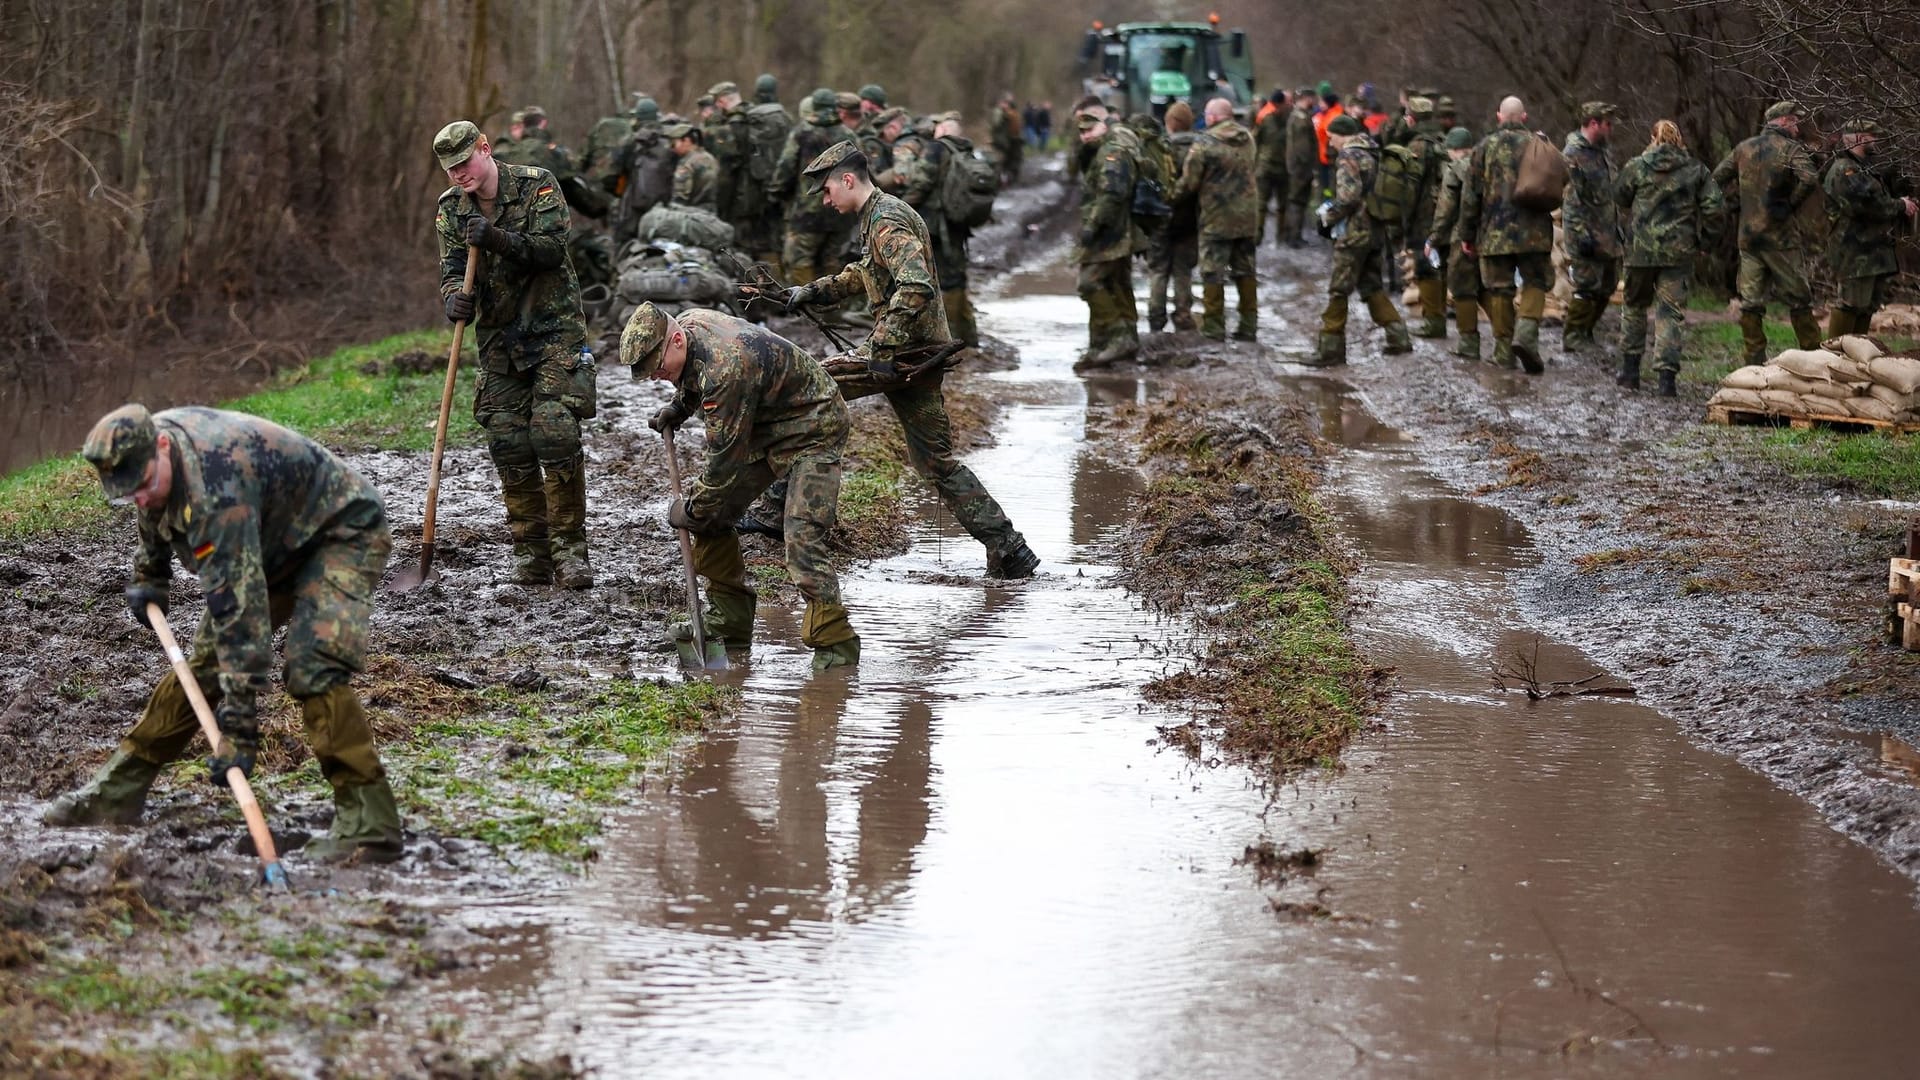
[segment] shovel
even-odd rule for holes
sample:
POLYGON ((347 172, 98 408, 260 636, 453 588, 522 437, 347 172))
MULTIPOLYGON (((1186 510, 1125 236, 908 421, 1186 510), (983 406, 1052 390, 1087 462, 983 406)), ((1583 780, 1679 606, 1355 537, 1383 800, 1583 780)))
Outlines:
MULTIPOLYGON (((263 883, 280 891, 290 891, 291 884, 278 856, 274 840, 244 772, 236 766, 229 768, 225 778, 242 812, 257 855, 261 862, 263 883)), ((147 605, 146 614, 181 685, 193 708, 210 746, 217 749, 220 737, 215 717, 165 616, 157 604, 147 605)))
MULTIPOLYGON (((691 539, 687 529, 675 529, 682 557, 693 639, 690 649, 685 643, 679 643, 683 667, 723 670, 728 668, 723 645, 717 642, 709 646, 705 638, 691 539)), ((672 496, 676 500, 682 497, 682 486, 672 428, 663 430, 672 496)))
MULTIPOLYGON (((406 592, 433 581, 437 576, 433 569, 434 541, 438 489, 462 342, 466 321, 455 322, 449 355, 430 465, 423 526, 421 560, 418 566, 401 569, 385 586, 387 592, 406 592)), ((474 291, 479 249, 470 245, 467 250, 467 262, 462 292, 471 295, 474 291)))

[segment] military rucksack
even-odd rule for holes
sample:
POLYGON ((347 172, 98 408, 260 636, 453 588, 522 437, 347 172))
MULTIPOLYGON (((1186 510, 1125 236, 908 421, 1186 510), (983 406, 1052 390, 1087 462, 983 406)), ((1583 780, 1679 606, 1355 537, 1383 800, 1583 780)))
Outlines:
POLYGON ((637 135, 630 149, 627 189, 623 196, 623 204, 633 216, 643 215, 655 206, 670 199, 673 187, 673 176, 677 162, 667 141, 657 133, 648 131, 637 135))
POLYGON ((1379 149, 1379 158, 1372 186, 1366 197, 1365 208, 1371 219, 1403 227, 1409 219, 1422 184, 1425 162, 1423 155, 1405 146, 1387 146, 1379 149))
POLYGON ((1141 152, 1138 158, 1131 211, 1134 218, 1163 219, 1170 217, 1173 211, 1169 198, 1174 180, 1171 153, 1165 138, 1157 132, 1142 133, 1141 152))
POLYGON ((771 179, 785 146, 791 127, 791 123, 783 106, 777 103, 760 103, 747 109, 747 174, 756 185, 764 185, 771 179))
POLYGON ((970 229, 982 227, 991 220, 993 205, 999 189, 999 173, 996 165, 970 147, 964 148, 950 144, 939 185, 941 206, 949 222, 957 226, 970 229))

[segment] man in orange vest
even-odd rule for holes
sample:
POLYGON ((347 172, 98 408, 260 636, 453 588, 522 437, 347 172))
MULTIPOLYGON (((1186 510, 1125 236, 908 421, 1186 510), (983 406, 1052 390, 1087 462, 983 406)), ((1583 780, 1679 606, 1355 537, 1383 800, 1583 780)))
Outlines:
POLYGON ((1329 156, 1328 125, 1336 118, 1345 114, 1345 110, 1330 81, 1322 80, 1315 91, 1322 103, 1321 109, 1315 114, 1313 122, 1319 149, 1319 176, 1320 199, 1331 198, 1332 180, 1332 160, 1329 156))

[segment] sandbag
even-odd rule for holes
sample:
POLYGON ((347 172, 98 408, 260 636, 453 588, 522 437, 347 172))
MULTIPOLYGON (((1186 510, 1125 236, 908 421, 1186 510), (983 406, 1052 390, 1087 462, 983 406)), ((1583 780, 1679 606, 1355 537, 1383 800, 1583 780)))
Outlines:
POLYGON ((1902 394, 1912 394, 1920 390, 1920 360, 1901 356, 1880 356, 1871 360, 1868 366, 1872 382, 1888 387, 1902 394))
POLYGON ((1823 344, 1824 349, 1839 352, 1858 363, 1864 364, 1876 357, 1888 352, 1880 343, 1865 335, 1848 334, 1823 344))
MULTIPOLYGON (((1755 365, 1740 368, 1730 373, 1721 380, 1719 386, 1726 388, 1758 391, 1768 388, 1768 367, 1755 365)), ((1777 372, 1791 375, 1782 369, 1770 369, 1777 372)))
POLYGON ((1809 394, 1817 383, 1827 381, 1803 379, 1785 368, 1769 366, 1765 368, 1764 384, 1754 389, 1761 390, 1780 390, 1802 395, 1809 394))
POLYGON ((710 249, 731 248, 734 238, 733 226, 703 208, 682 204, 662 204, 648 211, 639 221, 638 237, 643 240, 666 240, 710 249))
POLYGON ((1766 411, 1783 415, 1803 416, 1821 410, 1819 406, 1810 403, 1808 398, 1802 395, 1782 390, 1765 390, 1758 393, 1765 405, 1766 411))
POLYGON ((1872 396, 1857 396, 1846 401, 1845 405, 1851 415, 1858 418, 1887 422, 1893 422, 1898 414, 1898 410, 1872 396))
MULTIPOLYGON (((1821 350, 1809 350, 1789 349, 1782 352, 1769 361, 1771 366, 1783 368, 1804 379, 1821 380, 1834 379, 1834 364, 1846 362, 1846 358, 1840 354, 1821 350)), ((1855 374, 1854 369, 1849 368, 1846 373, 1855 374)))
POLYGON ((1768 407, 1758 391, 1730 388, 1721 388, 1709 400, 1710 405, 1756 412, 1768 412, 1768 407))
POLYGON ((1900 412, 1920 410, 1920 394, 1903 394, 1893 388, 1876 383, 1867 386, 1867 394, 1900 412))
POLYGON ((1819 398, 1827 401, 1842 402, 1857 395, 1853 384, 1824 381, 1807 381, 1807 388, 1801 393, 1808 398, 1819 398))

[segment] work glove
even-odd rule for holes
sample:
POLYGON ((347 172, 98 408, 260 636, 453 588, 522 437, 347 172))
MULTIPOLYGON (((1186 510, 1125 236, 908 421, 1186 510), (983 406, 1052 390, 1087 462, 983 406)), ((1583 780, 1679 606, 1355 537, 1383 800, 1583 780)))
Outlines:
POLYGON ((142 583, 137 583, 126 587, 124 593, 130 612, 136 623, 145 628, 152 629, 146 609, 148 604, 157 604, 164 615, 169 609, 169 591, 167 586, 142 583))
POLYGON ((818 298, 817 292, 812 283, 790 287, 781 294, 780 301, 783 311, 790 314, 802 306, 814 303, 818 298))
POLYGON ((667 520, 670 526, 676 529, 695 530, 695 524, 688 511, 688 502, 685 497, 672 499, 669 503, 667 513, 667 520))
POLYGON ((689 412, 676 398, 654 414, 648 421, 648 425, 653 431, 663 433, 677 430, 689 417, 689 412))
POLYGON ((498 255, 510 254, 512 234, 491 224, 484 215, 476 214, 468 220, 466 238, 467 244, 498 255))
POLYGON ((457 291, 446 296, 445 301, 446 317, 453 322, 471 322, 476 314, 474 295, 457 291))
POLYGON ((227 773, 230 768, 238 767, 250 780, 259 749, 259 735, 256 719, 250 715, 244 715, 224 701, 217 711, 217 724, 220 734, 219 744, 207 762, 212 783, 217 786, 228 786, 227 773))

